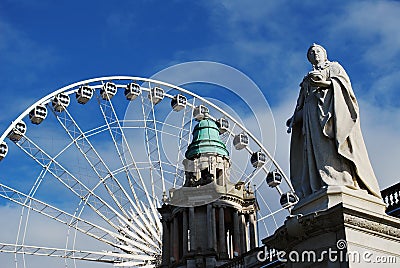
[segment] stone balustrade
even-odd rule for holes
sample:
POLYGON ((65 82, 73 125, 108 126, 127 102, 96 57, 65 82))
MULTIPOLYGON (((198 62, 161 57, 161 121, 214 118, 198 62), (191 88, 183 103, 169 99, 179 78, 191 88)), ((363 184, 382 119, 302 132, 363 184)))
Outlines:
POLYGON ((398 183, 394 185, 385 189, 381 192, 383 200, 386 204, 387 208, 386 212, 390 215, 395 216, 400 216, 400 183, 398 183))

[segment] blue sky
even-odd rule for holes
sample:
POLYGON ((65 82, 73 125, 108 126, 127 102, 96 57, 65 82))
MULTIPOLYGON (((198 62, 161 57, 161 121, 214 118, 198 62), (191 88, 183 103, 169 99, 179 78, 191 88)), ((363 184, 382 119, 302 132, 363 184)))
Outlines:
MULTIPOLYGON (((398 14, 400 3, 396 1, 328 1, 318 5, 313 1, 302 1, 298 4, 291 1, 179 1, 118 1, 118 4, 105 1, 64 1, 56 5, 51 1, 5 1, 0 2, 0 74, 2 101, 0 128, 5 129, 12 120, 36 100, 62 86, 89 78, 118 74, 148 77, 161 70, 178 63, 201 60, 220 62, 236 68, 250 77, 262 91, 273 109, 275 118, 280 116, 279 109, 285 105, 294 105, 299 83, 309 68, 305 55, 307 48, 314 42, 324 45, 328 51, 329 58, 340 62, 349 74, 362 109, 361 116, 366 128, 374 126, 373 134, 363 130, 368 144, 376 144, 382 142, 388 147, 387 139, 379 142, 379 133, 392 136, 400 130, 398 110, 400 106, 397 87, 400 80, 398 61, 400 54, 400 35, 398 14)), ((399 159, 397 150, 383 156, 399 159)), ((396 181, 397 175, 392 171, 390 180, 386 185, 396 181)), ((287 112, 282 117, 288 117, 291 112, 287 112)))
POLYGON ((253 1, 249 3, 242 1, 202 1, 198 2, 180 1, 118 1, 118 6, 105 1, 86 1, 78 4, 70 1, 55 5, 50 1, 2 1, 0 12, 1 18, 0 24, 2 36, 0 45, 2 66, 1 71, 3 84, 13 85, 12 88, 2 87, 2 91, 14 92, 21 85, 27 98, 37 98, 57 87, 80 79, 109 74, 134 74, 148 76, 175 63, 197 60, 209 60, 221 62, 237 68, 250 76, 263 90, 273 106, 284 97, 283 90, 294 87, 292 80, 298 80, 308 65, 303 55, 311 42, 319 42, 327 47, 330 57, 341 62, 350 74, 354 83, 359 84, 358 97, 370 94, 378 104, 399 105, 394 97, 394 78, 389 76, 395 74, 398 38, 396 34, 396 9, 399 3, 388 1, 333 1, 316 7, 314 1, 304 1, 300 4, 292 4, 288 1, 253 1), (372 92, 371 84, 386 78, 384 84, 380 84, 379 91, 386 89, 385 97, 372 92))
POLYGON ((283 124, 291 114, 298 92, 298 84, 310 68, 306 58, 306 51, 313 42, 321 44, 327 49, 329 60, 341 62, 350 77, 361 108, 362 129, 372 163, 382 189, 398 182, 397 166, 400 160, 400 146, 398 139, 400 132, 400 94, 398 89, 400 82, 400 16, 400 1, 322 1, 222 1, 60 1, 56 4, 52 1, 2 0, 0 4, 0 90, 2 104, 0 110, 0 132, 4 131, 10 122, 35 101, 61 87, 77 81, 100 76, 125 75, 148 77, 172 65, 190 61, 214 61, 234 67, 250 77, 260 88, 271 107, 277 124, 277 158, 283 167, 287 167, 289 137, 283 124))

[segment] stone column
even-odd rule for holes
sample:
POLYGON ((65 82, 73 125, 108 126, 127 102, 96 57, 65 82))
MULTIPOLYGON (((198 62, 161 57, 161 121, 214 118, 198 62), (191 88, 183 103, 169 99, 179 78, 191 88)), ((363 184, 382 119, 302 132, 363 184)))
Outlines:
POLYGON ((257 247, 258 246, 257 231, 257 227, 255 218, 255 212, 254 212, 249 215, 249 227, 250 245, 250 249, 253 249, 257 247))
POLYGON ((188 226, 187 211, 185 207, 182 214, 182 238, 183 248, 183 255, 186 255, 188 251, 188 226))
POLYGON ((236 210, 234 210, 233 215, 233 223, 234 227, 233 236, 233 250, 239 254, 240 254, 240 237, 239 220, 238 211, 236 210))
POLYGON ((221 256, 226 256, 227 252, 226 243, 226 235, 225 224, 224 213, 224 209, 225 208, 221 207, 219 209, 219 251, 221 254, 221 256))
POLYGON ((242 214, 239 214, 240 237, 240 241, 241 247, 240 246, 241 252, 241 254, 245 253, 247 250, 246 232, 246 228, 245 215, 241 213, 242 214))
MULTIPOLYGON (((169 249, 169 254, 170 258, 173 257, 174 257, 174 243, 176 243, 174 239, 174 220, 175 219, 171 218, 169 224, 169 229, 170 233, 169 238, 170 238, 169 249)), ((170 260, 167 262, 170 263, 170 260)))
POLYGON ((190 239, 190 251, 195 251, 196 249, 196 235, 195 220, 195 216, 194 207, 190 207, 189 210, 189 221, 190 239))
POLYGON ((163 231, 162 242, 162 265, 166 265, 167 266, 169 265, 170 255, 170 231, 168 227, 168 224, 166 220, 162 220, 163 231))
POLYGON ((173 228, 174 228, 173 233, 173 249, 174 247, 173 255, 176 261, 180 260, 179 259, 179 242, 180 244, 179 237, 179 228, 178 215, 174 215, 174 219, 173 228))
POLYGON ((213 247, 213 238, 212 231, 213 233, 212 222, 212 206, 213 205, 209 204, 207 206, 207 231, 208 235, 207 242, 208 240, 207 246, 209 249, 213 247))
POLYGON ((216 218, 216 211, 215 207, 212 207, 211 215, 212 221, 212 239, 213 243, 212 247, 216 252, 217 250, 217 241, 216 218))

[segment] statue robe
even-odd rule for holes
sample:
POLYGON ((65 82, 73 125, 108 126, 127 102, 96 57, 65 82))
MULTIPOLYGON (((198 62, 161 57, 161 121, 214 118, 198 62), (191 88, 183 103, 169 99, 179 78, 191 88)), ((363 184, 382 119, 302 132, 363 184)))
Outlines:
POLYGON ((324 68, 320 70, 326 80, 332 80, 330 88, 319 88, 311 86, 307 77, 303 80, 297 105, 291 139, 290 160, 290 176, 297 195, 301 198, 311 194, 325 186, 334 185, 344 185, 356 189, 365 189, 371 194, 381 198, 379 187, 368 157, 360 127, 359 108, 348 77, 344 69, 336 62, 327 62, 324 68))

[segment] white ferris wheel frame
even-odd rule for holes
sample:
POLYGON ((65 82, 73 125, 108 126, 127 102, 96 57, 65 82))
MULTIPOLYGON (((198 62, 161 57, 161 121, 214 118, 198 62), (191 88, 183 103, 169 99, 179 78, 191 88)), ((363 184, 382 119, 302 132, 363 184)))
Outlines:
MULTIPOLYGON (((29 115, 30 111, 39 105, 45 105, 50 103, 58 94, 63 93, 69 95, 76 93, 79 86, 85 85, 98 82, 123 80, 126 81, 139 81, 145 83, 151 83, 177 90, 198 100, 219 112, 226 118, 233 122, 235 126, 228 130, 230 136, 234 136, 233 129, 236 126, 249 136, 249 137, 268 158, 283 177, 290 190, 294 191, 290 181, 274 158, 258 139, 244 126, 230 114, 226 113, 223 109, 202 97, 181 87, 157 80, 146 78, 130 76, 106 76, 80 81, 63 87, 49 94, 35 102, 16 118, 7 128, 0 138, 0 143, 5 142, 8 135, 15 127, 18 122, 22 121, 25 117, 29 115)), ((67 225, 75 230, 88 235, 100 241, 121 249, 121 245, 112 244, 110 240, 104 238, 108 236, 122 240, 127 239, 119 234, 103 228, 80 218, 83 208, 76 214, 72 215, 59 209, 34 198, 32 193, 27 195, 4 185, 0 183, 0 196, 1 196, 20 205, 24 208, 35 211, 67 225), (80 229, 73 225, 78 222, 83 223, 84 227, 80 229), (96 235, 101 232, 102 236, 96 235), (92 230, 97 230, 95 234, 92 230)), ((122 253, 83 251, 64 249, 50 248, 11 244, 0 243, 0 252, 9 252, 30 255, 52 256, 59 257, 82 260, 90 260, 102 262, 110 262, 116 258, 121 259, 120 266, 124 265, 122 259, 135 259, 143 261, 149 260, 145 255, 141 254, 140 249, 157 254, 154 250, 157 246, 154 242, 152 245, 145 245, 130 240, 126 241, 135 246, 126 250, 134 251, 139 250, 135 256, 122 253)), ((130 225, 139 236, 151 239, 158 236, 156 228, 160 230, 160 225, 155 216, 154 206, 151 207, 152 213, 145 206, 131 200, 130 203, 136 211, 143 211, 139 215, 141 219, 149 224, 148 226, 158 226, 150 229, 148 233, 144 232, 145 228, 141 222, 137 221, 130 225), (144 216, 148 213, 154 216, 144 216)), ((122 214, 111 207, 110 208, 119 218, 123 219, 133 213, 128 211, 128 215, 120 215, 122 214)), ((47 157, 50 162, 57 165, 55 158, 48 155, 43 150, 44 157, 47 157)), ((268 173, 267 167, 263 166, 255 170, 251 176, 255 176, 259 171, 263 170, 268 173)), ((86 189, 87 193, 102 201, 90 189, 86 189)), ((144 263, 131 261, 124 264, 139 265, 144 263)), ((276 189, 280 195, 284 194, 278 185, 276 189)), ((112 226, 114 225, 105 215, 104 219, 112 226)), ((102 85, 90 86, 95 90, 99 89, 102 85)), ((249 147, 245 147, 249 154, 254 153, 249 147)), ((165 92, 164 96, 170 98, 175 97, 165 92)), ((194 109, 194 104, 188 102, 187 105, 194 109)), ((116 85, 118 89, 127 86, 116 84, 116 85)), ((140 87, 145 91, 150 91, 150 88, 140 87)), ((270 214, 264 217, 269 217, 275 213, 270 210, 270 214)), ((82 206, 91 205, 86 203, 87 199, 82 206)), ((32 189, 33 193, 39 185, 32 189)), ((165 193, 165 186, 163 182, 163 190, 165 193)), ((194 116, 191 115, 191 122, 194 116)), ((43 164, 43 168, 48 172, 43 164)), ((152 197, 147 197, 149 201, 152 197)), ((126 222, 123 224, 130 224, 126 222)), ((71 189, 67 184, 66 186, 71 189)))

